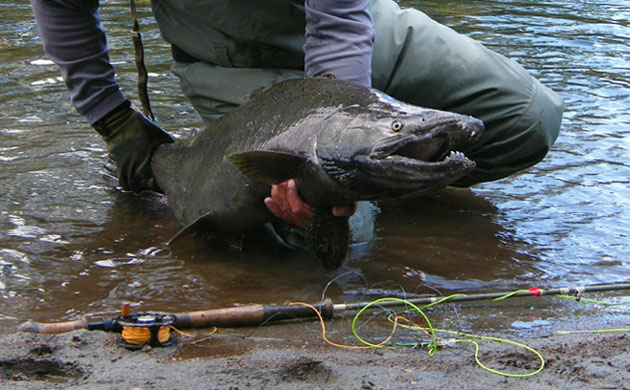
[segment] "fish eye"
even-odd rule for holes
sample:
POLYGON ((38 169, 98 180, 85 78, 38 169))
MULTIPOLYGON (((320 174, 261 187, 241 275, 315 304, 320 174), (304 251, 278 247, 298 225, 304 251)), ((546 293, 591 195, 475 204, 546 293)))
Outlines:
POLYGON ((404 125, 404 123, 403 122, 398 120, 394 120, 391 125, 391 129, 396 132, 397 132, 403 129, 404 125))

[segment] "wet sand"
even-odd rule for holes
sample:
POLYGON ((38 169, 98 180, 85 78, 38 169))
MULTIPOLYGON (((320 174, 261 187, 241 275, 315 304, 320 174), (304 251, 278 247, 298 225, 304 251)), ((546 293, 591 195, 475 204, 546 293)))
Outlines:
MULTIPOLYGON (((474 346, 464 343, 440 349, 434 356, 429 356, 426 349, 404 347, 352 350, 330 346, 321 341, 296 342, 274 337, 261 337, 249 331, 224 329, 200 341, 207 329, 189 338, 181 335, 173 346, 161 348, 144 347, 141 351, 130 351, 120 346, 120 334, 97 331, 76 331, 59 335, 16 333, 0 337, 3 347, 0 352, 0 387, 10 389, 259 389, 454 389, 458 388, 477 389, 540 389, 544 388, 563 389, 630 389, 630 336, 626 333, 554 335, 532 337, 518 340, 541 352, 546 365, 540 373, 527 378, 508 378, 485 371, 474 362, 474 346)), ((529 352, 506 344, 482 342, 479 356, 482 362, 493 369, 514 374, 534 373, 540 363, 537 357, 529 352)), ((317 332, 317 324, 309 323, 307 327, 317 332)))

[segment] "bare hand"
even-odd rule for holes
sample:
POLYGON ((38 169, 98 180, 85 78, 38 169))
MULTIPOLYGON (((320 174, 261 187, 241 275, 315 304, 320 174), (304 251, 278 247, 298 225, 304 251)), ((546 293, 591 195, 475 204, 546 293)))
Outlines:
MULTIPOLYGON (((272 185, 270 197, 265 198, 264 202, 268 209, 277 217, 288 223, 299 227, 305 229, 311 221, 313 217, 313 213, 311 207, 300 198, 295 181, 291 179, 282 183, 272 185)), ((340 217, 348 217, 354 214, 356 210, 356 203, 352 206, 333 206, 332 211, 332 215, 340 217)))

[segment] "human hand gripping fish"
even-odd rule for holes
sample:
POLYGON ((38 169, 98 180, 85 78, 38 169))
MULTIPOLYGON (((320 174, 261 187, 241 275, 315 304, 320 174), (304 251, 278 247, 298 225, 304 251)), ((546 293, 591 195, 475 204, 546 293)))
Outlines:
MULTIPOLYGON (((313 213, 311 207, 301 199, 298 193, 297 186, 295 180, 291 179, 282 183, 272 185, 270 197, 265 198, 264 202, 268 209, 277 217, 288 223, 304 229, 309 225, 313 218, 313 213)), ((356 202, 352 205, 332 206, 332 214, 337 217, 350 217, 356 212, 357 204, 356 202)))

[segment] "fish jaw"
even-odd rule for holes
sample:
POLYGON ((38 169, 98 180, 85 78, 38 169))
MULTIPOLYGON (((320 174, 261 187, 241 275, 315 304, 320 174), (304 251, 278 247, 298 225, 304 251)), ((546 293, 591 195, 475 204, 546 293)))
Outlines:
POLYGON ((370 200, 376 200, 387 197, 400 197, 416 195, 440 189, 471 172, 476 164, 462 153, 457 151, 452 151, 443 159, 436 162, 428 162, 395 155, 389 156, 384 159, 376 159, 369 156, 358 156, 354 161, 363 175, 358 175, 353 185, 355 191, 371 193, 370 200), (369 181, 363 179, 369 177, 369 181))

